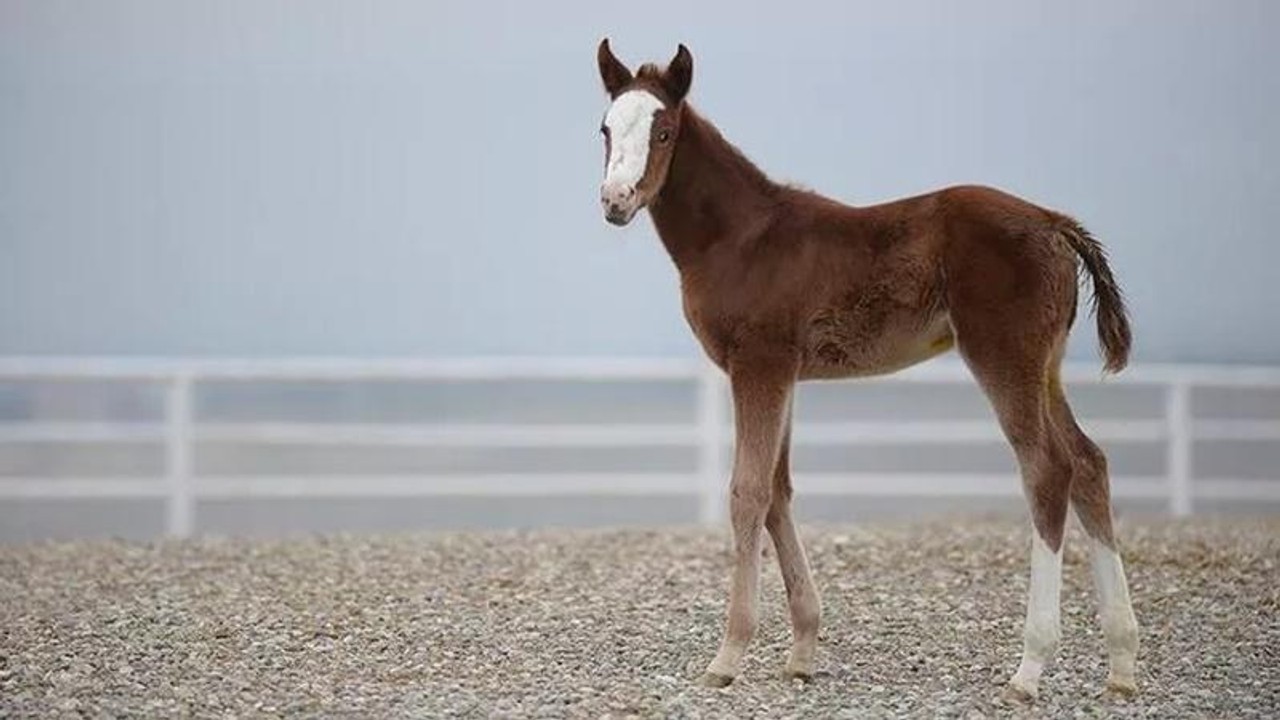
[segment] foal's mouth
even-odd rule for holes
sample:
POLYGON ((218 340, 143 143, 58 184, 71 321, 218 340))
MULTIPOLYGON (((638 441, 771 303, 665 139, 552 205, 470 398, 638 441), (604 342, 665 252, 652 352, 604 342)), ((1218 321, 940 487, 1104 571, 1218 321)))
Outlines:
POLYGON ((610 210, 605 213, 605 220, 613 225, 621 227, 628 225, 633 218, 637 211, 635 210, 620 210, 618 211, 610 210))

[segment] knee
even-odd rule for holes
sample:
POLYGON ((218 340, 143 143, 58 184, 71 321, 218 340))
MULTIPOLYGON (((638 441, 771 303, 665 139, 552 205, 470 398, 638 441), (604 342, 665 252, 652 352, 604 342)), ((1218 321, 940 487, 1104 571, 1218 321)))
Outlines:
POLYGON ((791 493, 789 489, 784 492, 775 489, 769 504, 765 519, 766 526, 771 533, 778 531, 790 517, 790 507, 791 493))
POLYGON ((735 478, 731 485, 730 500, 730 509, 735 520, 740 517, 762 518, 770 508, 773 498, 772 490, 769 486, 757 483, 740 481, 735 478))

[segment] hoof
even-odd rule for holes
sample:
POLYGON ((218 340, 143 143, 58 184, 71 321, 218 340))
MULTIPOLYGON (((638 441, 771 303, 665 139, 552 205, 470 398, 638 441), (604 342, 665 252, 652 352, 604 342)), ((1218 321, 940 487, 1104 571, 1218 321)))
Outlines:
POLYGON ((1108 699, 1128 700, 1137 696, 1138 690, 1135 682, 1131 679, 1109 678, 1102 696, 1108 699))
POLYGON ((700 681, 701 686, 712 688, 723 688, 729 686, 734 680, 735 677, 712 672, 705 672, 700 681))
POLYGON ((813 682, 813 675, 810 671, 790 668, 783 670, 782 676, 785 681, 794 681, 798 680, 806 684, 813 682))
POLYGON ((1029 706, 1034 704, 1038 694, 1036 689, 1027 687, 1018 683, 1010 681, 1001 692, 1000 699, 1006 704, 1013 706, 1029 706))

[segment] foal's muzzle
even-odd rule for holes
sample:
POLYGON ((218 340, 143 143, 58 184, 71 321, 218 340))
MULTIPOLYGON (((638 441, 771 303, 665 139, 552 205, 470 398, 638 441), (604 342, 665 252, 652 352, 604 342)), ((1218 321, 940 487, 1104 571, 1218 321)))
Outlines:
POLYGON ((639 208, 637 193, 633 187, 607 184, 601 187, 601 201, 606 220, 613 225, 623 226, 629 223, 639 208))

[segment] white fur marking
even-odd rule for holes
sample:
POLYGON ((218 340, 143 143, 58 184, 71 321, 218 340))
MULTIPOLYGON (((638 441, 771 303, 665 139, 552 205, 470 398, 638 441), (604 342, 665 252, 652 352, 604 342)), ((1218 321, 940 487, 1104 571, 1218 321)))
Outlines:
POLYGON ((1034 696, 1038 688, 1038 681, 1045 665, 1052 657, 1061 635, 1060 624, 1061 549, 1054 553, 1041 538, 1037 532, 1033 532, 1031 571, 1026 619, 1024 629, 1024 651, 1020 665, 1012 681, 1014 685, 1034 696))
POLYGON ((624 187, 634 190, 643 177, 647 164, 650 141, 650 134, 655 111, 664 108, 663 103, 650 93, 642 90, 631 90, 621 95, 612 103, 605 117, 605 123, 610 135, 610 156, 608 160, 605 181, 606 186, 624 187))
POLYGON ((1126 681, 1132 686, 1135 671, 1137 644, 1137 629, 1122 561, 1116 551, 1091 538, 1091 562, 1099 603, 1099 614, 1106 641, 1113 680, 1126 681))

